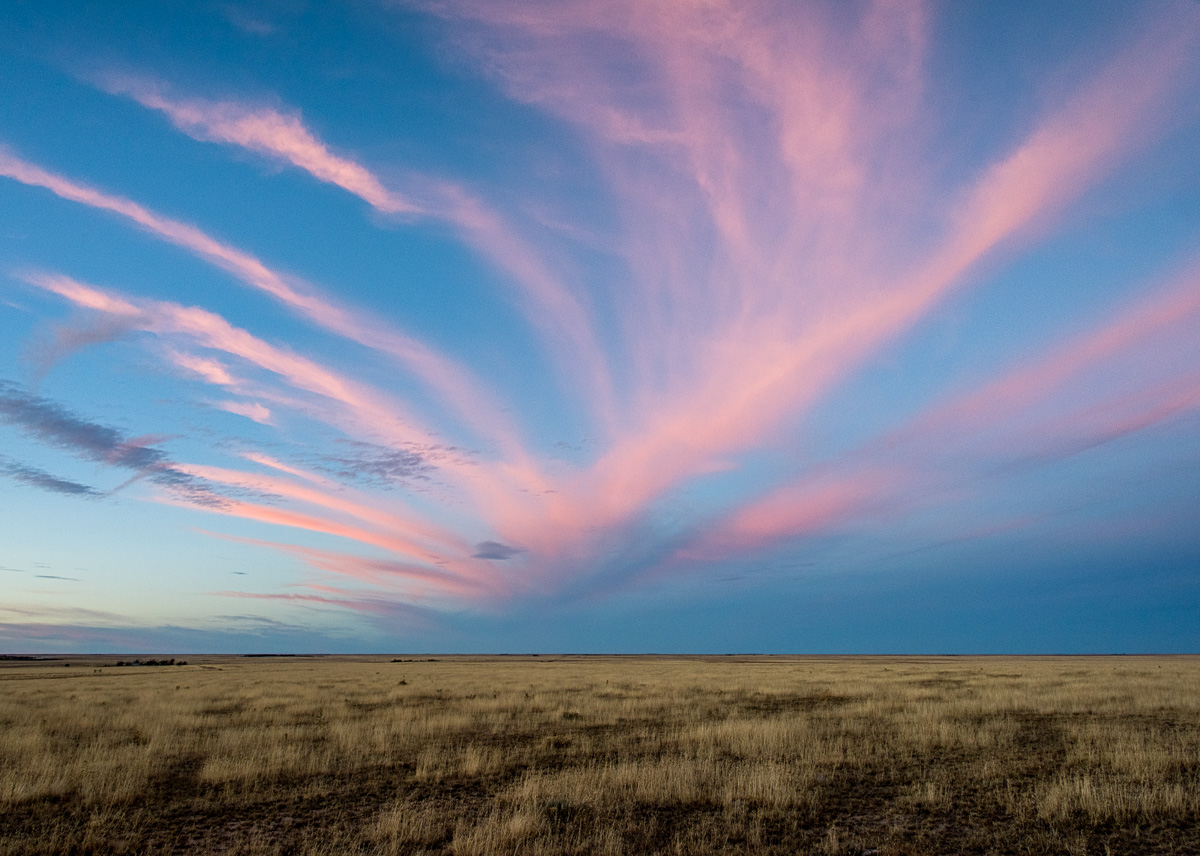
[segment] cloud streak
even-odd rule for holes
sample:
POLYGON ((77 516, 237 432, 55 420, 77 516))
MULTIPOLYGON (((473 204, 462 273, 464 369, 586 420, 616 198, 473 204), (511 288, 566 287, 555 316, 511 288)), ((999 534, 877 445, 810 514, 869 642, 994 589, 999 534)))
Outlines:
POLYGON ((26 485, 50 492, 78 497, 97 498, 104 495, 99 491, 83 484, 54 476, 40 468, 13 460, 0 454, 0 474, 4 475, 26 485))
POLYGON ((160 111, 167 116, 175 127, 197 140, 230 144, 289 163, 309 173, 321 181, 335 185, 361 198, 377 210, 390 214, 417 214, 423 212, 421 206, 384 187, 373 174, 355 161, 335 154, 306 127, 299 116, 263 106, 255 107, 233 101, 217 101, 194 98, 173 98, 164 85, 136 77, 111 74, 101 78, 100 86, 110 94, 126 96, 148 108, 160 111))

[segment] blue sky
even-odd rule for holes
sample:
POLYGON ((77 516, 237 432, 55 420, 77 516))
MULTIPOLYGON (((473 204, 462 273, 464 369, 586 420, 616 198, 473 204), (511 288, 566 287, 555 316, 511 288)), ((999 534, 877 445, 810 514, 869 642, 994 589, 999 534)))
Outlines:
POLYGON ((1200 6, 1194 3, 981 3, 405 2, 6 3, 0 19, 0 649, 14 651, 722 651, 886 653, 1197 651, 1200 635, 1200 6))

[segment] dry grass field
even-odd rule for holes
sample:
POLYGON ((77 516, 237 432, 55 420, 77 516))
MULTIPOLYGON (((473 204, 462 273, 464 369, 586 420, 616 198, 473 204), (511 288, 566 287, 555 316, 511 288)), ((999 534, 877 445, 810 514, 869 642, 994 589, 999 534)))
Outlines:
POLYGON ((949 853, 1200 854, 1200 658, 622 658, 542 656, 392 662, 390 658, 190 658, 185 666, 111 666, 117 657, 0 663, 0 854, 136 853, 343 854, 917 854, 949 853))

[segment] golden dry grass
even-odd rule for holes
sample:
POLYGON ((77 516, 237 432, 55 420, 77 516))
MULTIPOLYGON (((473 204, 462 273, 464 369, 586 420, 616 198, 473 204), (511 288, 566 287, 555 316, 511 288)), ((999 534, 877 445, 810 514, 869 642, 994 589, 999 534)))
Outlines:
POLYGON ((0 663, 0 854, 108 853, 642 854, 1200 853, 1200 658, 509 658, 441 658, 435 662, 332 658, 209 658, 176 667, 107 667, 115 658, 72 658, 69 663, 0 663))

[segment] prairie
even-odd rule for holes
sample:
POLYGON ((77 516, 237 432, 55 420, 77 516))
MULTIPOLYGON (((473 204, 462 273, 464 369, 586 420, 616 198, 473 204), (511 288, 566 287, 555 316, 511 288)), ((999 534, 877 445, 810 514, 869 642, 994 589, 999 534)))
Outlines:
POLYGON ((188 665, 116 666, 116 656, 0 662, 0 854, 128 853, 198 854, 675 854, 1200 853, 1200 657, 352 657, 188 657, 188 665))

